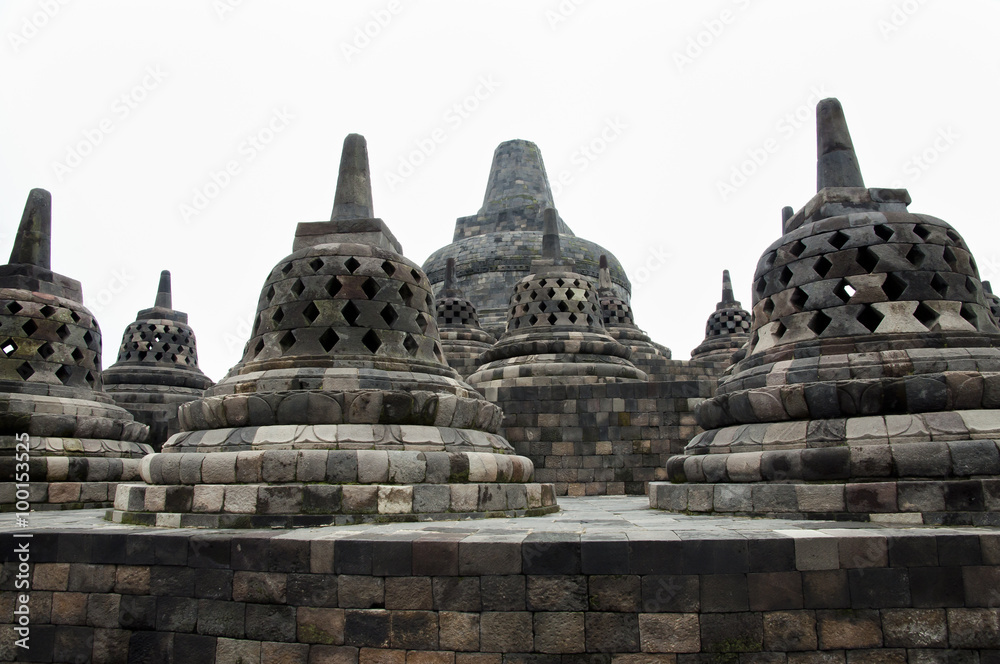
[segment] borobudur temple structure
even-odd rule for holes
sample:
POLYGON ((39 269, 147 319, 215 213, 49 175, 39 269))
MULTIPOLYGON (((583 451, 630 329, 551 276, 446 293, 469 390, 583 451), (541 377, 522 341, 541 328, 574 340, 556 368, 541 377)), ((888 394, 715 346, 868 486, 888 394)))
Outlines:
POLYGON ((447 258, 445 281, 435 303, 442 348, 448 364, 466 379, 476 370, 480 363, 480 356, 496 342, 496 338, 480 327, 476 308, 454 281, 455 267, 455 258, 447 258))
POLYGON ((331 221, 298 224, 292 253, 274 267, 262 288, 255 323, 241 361, 200 399, 179 406, 180 432, 169 439, 161 452, 144 459, 141 484, 120 486, 112 516, 114 521, 174 527, 287 527, 370 521, 448 519, 539 514, 558 509, 552 486, 532 482, 533 465, 497 433, 503 413, 470 386, 443 359, 431 285, 421 268, 402 256, 400 245, 381 219, 374 218, 367 147, 363 136, 352 134, 345 139, 331 221))
POLYGON ((0 511, 97 507, 110 506, 117 482, 138 480, 140 458, 153 450, 144 442, 149 429, 102 392, 101 357, 101 332, 94 316, 83 304, 81 283, 51 270, 51 194, 44 189, 33 189, 29 194, 8 264, 0 266, 0 480, 0 511), (20 464, 27 452, 27 483, 20 464))
POLYGON ((170 436, 179 432, 177 410, 179 405, 200 397, 213 382, 199 369, 195 335, 188 323, 188 314, 173 309, 170 271, 162 271, 153 307, 139 311, 134 322, 130 323, 124 332, 116 363, 103 372, 105 391, 138 420, 151 429, 147 441, 157 452, 170 436))
MULTIPOLYGON (((532 261, 542 254, 543 210, 555 207, 552 192, 540 151, 534 143, 524 140, 510 140, 499 145, 494 153, 483 205, 476 215, 459 218, 456 222, 452 243, 432 253, 422 266, 436 290, 444 283, 447 259, 456 258, 455 283, 476 307, 481 326, 496 337, 503 334, 507 321, 507 308, 511 290, 521 279, 529 274, 532 261)), ((558 221, 563 255, 576 261, 576 272, 596 282, 599 274, 599 257, 603 254, 608 256, 612 288, 626 303, 630 297, 631 285, 619 261, 603 247, 575 235, 561 217, 558 221)))
POLYGON ((691 353, 691 360, 720 361, 728 364, 749 339, 751 327, 751 314, 742 308, 741 303, 735 299, 729 271, 723 270, 722 297, 715 310, 709 317, 706 324, 705 339, 691 353))
POLYGON ((817 106, 818 162, 817 195, 783 223, 783 235, 768 247, 758 263, 753 285, 753 324, 746 354, 721 381, 716 395, 698 405, 697 418, 706 431, 691 440, 685 454, 668 460, 669 483, 654 483, 649 490, 652 506, 674 510, 900 520, 921 523, 1000 524, 1000 409, 1000 334, 970 250, 955 228, 935 217, 908 212, 908 191, 865 187, 840 102, 827 98, 817 106))

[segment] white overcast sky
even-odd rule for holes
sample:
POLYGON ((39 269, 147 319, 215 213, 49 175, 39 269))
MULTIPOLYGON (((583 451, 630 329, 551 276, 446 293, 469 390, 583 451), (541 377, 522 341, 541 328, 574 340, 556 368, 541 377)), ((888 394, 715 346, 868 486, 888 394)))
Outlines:
POLYGON ((29 188, 48 188, 54 199, 52 263, 56 271, 79 280, 104 332, 104 367, 114 363, 122 332, 138 310, 152 305, 160 269, 172 270, 175 307, 190 314, 203 370, 216 381, 240 358, 261 287, 271 267, 290 251, 296 223, 329 218, 343 137, 355 131, 368 137, 376 214, 386 221, 416 264, 451 240, 456 217, 474 214, 481 206, 493 150, 502 141, 519 137, 538 143, 556 191, 556 206, 576 234, 602 244, 619 258, 632 279, 636 322, 682 360, 703 338, 705 321, 719 299, 722 269, 730 269, 738 297, 748 309, 755 261, 779 233, 781 206, 802 207, 815 191, 814 105, 824 95, 842 99, 868 186, 907 186, 914 201, 910 209, 943 218, 964 234, 986 279, 1000 280, 1000 252, 994 200, 1000 134, 997 130, 1000 1, 724 0, 698 2, 619 0, 383 0, 371 1, 185 0, 157 1, 5 0, 0 5, 0 68, 4 83, 0 132, 0 251, 8 252, 29 188))

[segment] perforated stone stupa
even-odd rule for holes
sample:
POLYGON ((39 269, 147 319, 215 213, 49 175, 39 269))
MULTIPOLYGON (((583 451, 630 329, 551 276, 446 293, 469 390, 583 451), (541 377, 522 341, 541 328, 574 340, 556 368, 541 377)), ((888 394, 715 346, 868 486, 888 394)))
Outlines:
POLYGON ((139 478, 139 458, 153 450, 143 442, 149 430, 101 391, 101 334, 96 320, 83 303, 81 283, 51 271, 51 194, 43 189, 33 189, 29 194, 8 264, 0 267, 0 478, 0 509, 11 512, 25 496, 16 494, 15 454, 17 441, 27 435, 30 447, 28 497, 32 510, 106 506, 113 497, 115 483, 139 478))
POLYGON ((448 258, 446 268, 446 275, 444 285, 435 303, 442 347, 448 364, 466 378, 474 372, 479 365, 479 357, 496 342, 495 337, 484 330, 480 326, 476 309, 454 282, 455 258, 448 258))
POLYGON ((116 363, 103 372, 105 389, 117 402, 150 428, 148 444, 159 450, 168 437, 178 432, 177 408, 180 404, 200 397, 202 392, 213 384, 199 369, 195 335, 188 323, 188 314, 172 309, 171 276, 169 271, 162 271, 153 308, 138 311, 135 322, 130 323, 124 332, 116 363))
POLYGON ((692 439, 685 454, 667 462, 670 479, 681 484, 653 484, 650 495, 653 506, 680 510, 847 516, 862 519, 889 513, 906 520, 929 523, 996 523, 1000 504, 1000 458, 996 443, 1000 436, 1000 335, 970 250, 956 230, 940 219, 907 211, 911 199, 905 190, 865 188, 840 103, 832 98, 818 103, 818 194, 784 223, 783 235, 766 250, 758 263, 753 286, 754 323, 747 353, 720 382, 717 395, 699 405, 698 420, 708 430, 692 439))
POLYGON ((669 349, 652 341, 647 334, 635 324, 631 305, 620 297, 614 290, 609 271, 607 256, 602 254, 599 263, 599 270, 598 292, 604 326, 609 335, 631 351, 630 361, 651 376, 661 373, 666 365, 665 361, 671 359, 671 353, 669 349))
MULTIPOLYGON (((498 338, 505 330, 510 293, 516 284, 531 271, 532 261, 542 256, 543 210, 554 206, 552 192, 539 149, 534 143, 524 140, 511 140, 503 143, 495 149, 483 206, 476 215, 459 218, 456 222, 453 242, 433 253, 422 265, 436 290, 444 283, 447 259, 456 258, 455 283, 477 308, 481 327, 498 338)), ((576 272, 596 282, 599 274, 599 256, 607 254, 613 291, 625 302, 629 301, 631 286, 622 266, 612 254, 597 244, 575 236, 564 220, 558 219, 563 255, 574 260, 576 272)))
POLYGON ((711 314, 706 324, 705 339, 691 353, 691 360, 720 361, 728 363, 743 346, 750 337, 751 321, 751 314, 743 309, 741 303, 735 299, 729 272, 723 270, 722 299, 717 305, 716 311, 711 314))
POLYGON ((168 526, 212 526, 235 527, 292 526, 377 520, 540 514, 557 509, 552 486, 531 482, 534 466, 497 433, 502 414, 444 362, 430 283, 420 268, 402 256, 400 246, 381 219, 374 218, 365 138, 352 134, 345 140, 332 220, 298 225, 292 254, 275 265, 262 288, 256 319, 242 360, 202 398, 179 406, 180 432, 142 464, 143 484, 120 487, 113 520, 168 526))
POLYGON ((588 279, 574 270, 575 264, 572 258, 562 258, 557 212, 549 207, 545 212, 545 229, 541 259, 532 262, 531 273, 518 283, 510 296, 506 331, 494 346, 482 356, 483 365, 469 378, 471 384, 493 400, 499 386, 528 385, 553 382, 578 382, 589 383, 625 380, 646 380, 648 376, 629 362, 630 351, 612 338, 604 328, 602 311, 596 288, 588 279))

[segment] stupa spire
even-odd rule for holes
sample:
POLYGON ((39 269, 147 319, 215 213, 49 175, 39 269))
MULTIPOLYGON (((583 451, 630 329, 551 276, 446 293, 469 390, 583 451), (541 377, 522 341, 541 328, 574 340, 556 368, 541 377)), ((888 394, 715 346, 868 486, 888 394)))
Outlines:
POLYGON ((841 103, 835 97, 819 101, 816 112, 817 124, 817 192, 827 187, 865 187, 841 103))
POLYGON ((155 300, 154 307, 166 309, 172 309, 171 273, 167 270, 163 270, 161 273, 157 292, 155 300))
POLYGON ((10 264, 30 264, 51 271, 50 249, 51 245, 51 195, 47 190, 36 188, 30 191, 28 196, 9 260, 10 264))
POLYGON ((370 171, 366 140, 361 134, 350 134, 344 140, 334 206, 331 221, 374 218, 370 171))
POLYGON ((543 258, 556 260, 557 262, 561 257, 561 248, 559 234, 558 216, 555 209, 550 207, 545 209, 543 213, 543 233, 542 254, 543 258))
POLYGON ((736 302, 733 290, 729 270, 723 270, 722 285, 722 297, 721 304, 728 304, 736 302))
POLYGON ((598 285, 601 292, 613 290, 613 286, 610 275, 610 271, 608 266, 608 262, 606 254, 601 254, 599 261, 599 281, 598 285))

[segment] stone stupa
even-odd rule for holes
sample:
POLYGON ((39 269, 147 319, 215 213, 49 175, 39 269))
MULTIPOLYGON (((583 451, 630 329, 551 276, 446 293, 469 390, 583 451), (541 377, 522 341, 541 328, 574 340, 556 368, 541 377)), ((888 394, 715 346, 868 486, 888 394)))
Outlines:
POLYGON ((503 413, 467 384, 443 359, 430 282, 418 266, 402 256, 400 245, 381 219, 374 218, 366 142, 353 133, 345 140, 331 221, 298 224, 292 254, 278 262, 263 286, 253 329, 242 360, 202 398, 179 406, 180 433, 167 440, 162 452, 144 460, 141 473, 146 483, 119 487, 112 519, 116 521, 178 527, 285 527, 373 521, 535 515, 558 509, 552 486, 531 482, 534 466, 497 433, 503 413))
POLYGON ((840 102, 829 98, 818 104, 818 194, 784 223, 783 235, 765 251, 757 266, 753 289, 754 322, 746 354, 720 382, 716 396, 699 404, 697 418, 706 431, 691 440, 685 454, 668 460, 669 484, 651 484, 650 499, 654 507, 692 511, 894 520, 929 523, 1000 523, 1000 376, 1000 334, 969 248, 954 228, 936 217, 908 212, 910 198, 906 190, 865 188, 840 102))
POLYGON ((575 261, 562 255, 557 212, 549 207, 544 213, 545 223, 541 258, 532 262, 530 274, 518 282, 509 298, 507 329, 495 345, 482 356, 482 364, 468 381, 493 401, 499 387, 542 384, 610 382, 647 379, 647 375, 629 361, 630 351, 610 335, 604 327, 602 310, 596 285, 575 271, 575 261))
POLYGON ((715 310, 709 317, 706 324, 705 338, 691 353, 691 360, 715 361, 729 363, 750 337, 751 321, 751 314, 743 309, 741 303, 735 299, 729 271, 723 270, 722 297, 715 310))
POLYGON ((168 437, 178 432, 177 409, 179 405, 200 397, 213 382, 199 369, 195 335, 188 323, 188 314, 172 309, 171 276, 169 271, 162 271, 153 308, 138 311, 135 321, 126 327, 119 350, 117 362, 103 372, 105 391, 138 420, 151 428, 148 442, 157 452, 168 437))
POLYGON ((101 357, 101 331, 91 312, 83 304, 81 283, 51 271, 51 194, 35 188, 29 194, 8 264, 0 267, 0 479, 0 510, 42 509, 83 508, 109 506, 117 482, 138 480, 140 458, 153 450, 144 442, 149 429, 102 392, 101 357), (16 459, 17 445, 26 438, 29 445, 29 482, 22 481, 16 459))
MULTIPOLYGON (((539 148, 534 143, 524 140, 510 140, 499 145, 494 153, 483 205, 477 214, 457 219, 452 243, 434 252, 424 263, 423 268, 436 289, 444 283, 447 258, 456 258, 455 283, 476 307, 481 327, 498 338, 505 330, 510 292, 519 281, 530 273, 532 262, 542 254, 543 210, 555 207, 552 191, 539 148)), ((599 256, 607 255, 613 291, 625 302, 629 302, 631 285, 620 262, 606 249, 593 242, 576 236, 566 223, 559 217, 558 225, 563 255, 576 261, 576 272, 596 283, 599 275, 599 256)))
POLYGON ((479 365, 479 357, 496 342, 495 337, 481 328, 475 307, 455 284, 454 278, 455 268, 455 259, 450 257, 447 261, 445 281, 435 303, 439 331, 443 350, 449 365, 465 378, 472 374, 479 365))
POLYGON ((663 371, 670 364, 666 361, 671 359, 671 350, 652 341, 648 335, 635 324, 631 305, 619 296, 613 287, 608 266, 607 255, 601 254, 599 264, 598 296, 601 307, 603 324, 609 335, 631 351, 630 360, 652 378, 663 371))

